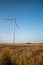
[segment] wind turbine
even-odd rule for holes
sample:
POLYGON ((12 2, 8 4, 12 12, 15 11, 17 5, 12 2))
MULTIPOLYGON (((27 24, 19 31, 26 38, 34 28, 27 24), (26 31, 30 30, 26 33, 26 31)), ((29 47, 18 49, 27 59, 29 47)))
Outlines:
POLYGON ((13 43, 15 43, 15 27, 16 25, 19 30, 19 27, 17 23, 16 22, 16 18, 10 19, 11 18, 7 19, 2 19, 0 20, 11 21, 13 22, 13 43))

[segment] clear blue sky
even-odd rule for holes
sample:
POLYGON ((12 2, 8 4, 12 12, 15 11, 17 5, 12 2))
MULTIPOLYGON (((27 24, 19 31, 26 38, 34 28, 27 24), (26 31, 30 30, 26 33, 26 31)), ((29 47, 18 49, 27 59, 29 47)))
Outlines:
POLYGON ((16 26, 16 32, 15 36, 16 38, 16 42, 20 43, 21 42, 42 42, 43 44, 43 0, 0 0, 0 39, 1 43, 2 41, 5 42, 13 42, 13 22, 6 21, 2 21, 1 19, 10 18, 12 18, 16 17, 16 21, 20 28, 19 30, 16 26))

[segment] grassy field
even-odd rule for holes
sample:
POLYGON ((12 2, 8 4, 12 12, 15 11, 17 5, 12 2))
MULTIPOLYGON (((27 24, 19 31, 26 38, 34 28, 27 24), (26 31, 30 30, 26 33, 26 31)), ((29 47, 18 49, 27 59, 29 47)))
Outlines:
POLYGON ((0 65, 43 65, 43 44, 0 44, 0 65))

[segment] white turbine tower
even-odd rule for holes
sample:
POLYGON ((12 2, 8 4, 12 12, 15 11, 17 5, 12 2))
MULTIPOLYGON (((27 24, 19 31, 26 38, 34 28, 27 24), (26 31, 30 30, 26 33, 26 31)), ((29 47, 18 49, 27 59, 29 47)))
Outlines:
POLYGON ((16 18, 12 18, 14 19, 2 19, 0 20, 11 21, 13 22, 13 43, 15 43, 15 27, 16 25, 19 30, 19 27, 17 23, 16 22, 16 18))

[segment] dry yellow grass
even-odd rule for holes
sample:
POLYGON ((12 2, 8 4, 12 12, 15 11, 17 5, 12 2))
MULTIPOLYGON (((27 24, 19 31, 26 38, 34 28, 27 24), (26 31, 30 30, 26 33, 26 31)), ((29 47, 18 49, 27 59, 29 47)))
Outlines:
POLYGON ((43 44, 0 44, 0 65, 43 65, 43 44))

